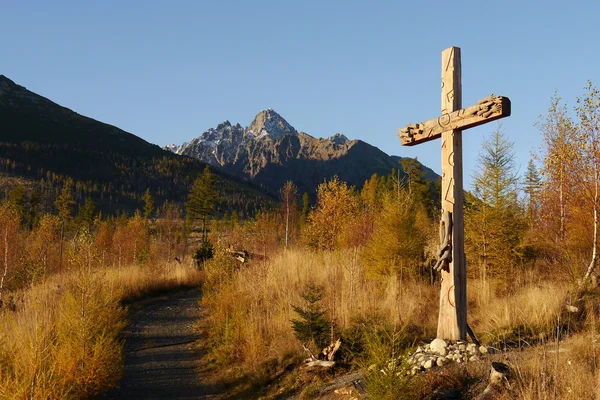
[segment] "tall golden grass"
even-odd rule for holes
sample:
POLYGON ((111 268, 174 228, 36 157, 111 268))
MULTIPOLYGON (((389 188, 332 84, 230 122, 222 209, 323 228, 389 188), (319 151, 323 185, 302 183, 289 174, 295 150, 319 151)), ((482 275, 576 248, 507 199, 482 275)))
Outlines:
MULTIPOLYGON (((270 259, 256 260, 245 266, 236 267, 229 258, 217 254, 216 259, 206 264, 206 284, 203 301, 207 314, 204 322, 215 345, 215 358, 225 364, 241 366, 246 373, 254 373, 259 380, 265 373, 270 361, 302 356, 303 351, 293 332, 290 320, 298 318, 291 305, 302 305, 301 293, 309 282, 324 287, 324 297, 320 303, 327 311, 327 316, 334 321, 337 335, 374 316, 380 317, 410 337, 412 341, 430 340, 435 337, 439 296, 438 287, 418 279, 401 277, 397 275, 368 279, 358 256, 351 251, 314 252, 298 249, 292 249, 274 254, 270 259)), ((500 347, 522 338, 522 350, 528 348, 533 356, 515 358, 511 363, 518 371, 514 389, 519 398, 538 398, 540 390, 549 390, 550 386, 542 387, 541 379, 570 383, 570 389, 560 388, 560 398, 581 398, 582 393, 596 393, 598 386, 598 367, 592 365, 598 357, 598 350, 576 350, 570 361, 561 357, 559 368, 540 372, 540 346, 553 344, 553 333, 556 329, 558 315, 569 287, 567 282, 544 280, 535 276, 522 276, 517 284, 509 285, 499 279, 488 281, 484 284, 479 280, 469 280, 469 323, 483 342, 500 347)), ((516 349, 516 354, 527 354, 516 349)), ((584 331, 578 335, 589 335, 584 331)))
POLYGON ((199 285, 202 275, 194 266, 169 263, 146 268, 135 265, 119 268, 115 267, 107 268, 97 264, 89 246, 84 245, 77 248, 75 268, 51 277, 43 283, 33 286, 18 293, 15 309, 2 309, 0 316, 0 399, 40 399, 85 398, 98 395, 116 383, 122 374, 122 343, 120 333, 126 322, 126 309, 121 305, 120 300, 134 298, 156 290, 164 290, 183 285, 199 285))

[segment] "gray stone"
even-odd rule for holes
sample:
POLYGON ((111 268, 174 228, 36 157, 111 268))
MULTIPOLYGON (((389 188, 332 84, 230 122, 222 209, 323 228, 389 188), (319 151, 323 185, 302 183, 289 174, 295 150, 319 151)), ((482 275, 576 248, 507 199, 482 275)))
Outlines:
POLYGON ((470 362, 478 361, 480 359, 476 356, 471 356, 469 359, 470 362))
POLYGON ((430 359, 428 359, 428 360, 424 362, 423 367, 426 369, 430 369, 433 365, 433 361, 430 359))
POLYGON ((441 357, 438 357, 436 361, 436 365, 440 367, 442 367, 444 363, 444 361, 445 359, 441 357))
POLYGON ((467 345, 467 350, 469 353, 473 353, 473 354, 477 352, 477 346, 475 344, 471 343, 472 344, 467 345))
POLYGON ((443 339, 437 338, 431 342, 430 347, 431 351, 440 355, 442 351, 446 351, 447 344, 443 339))

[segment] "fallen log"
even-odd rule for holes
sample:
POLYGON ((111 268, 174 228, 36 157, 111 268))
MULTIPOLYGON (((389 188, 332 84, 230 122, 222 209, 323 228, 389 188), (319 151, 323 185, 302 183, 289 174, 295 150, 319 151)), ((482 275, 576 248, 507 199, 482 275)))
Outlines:
POLYGON ((341 345, 341 339, 338 339, 337 341, 324 348, 321 352, 317 358, 308 347, 304 344, 302 345, 305 352, 309 353, 309 358, 305 360, 305 366, 308 368, 320 367, 321 368, 331 368, 336 365, 333 360, 336 352, 337 352, 341 345))
POLYGON ((304 365, 308 368, 313 368, 317 367, 324 368, 331 368, 337 364, 333 361, 316 360, 314 361, 309 361, 304 365))
POLYGON ((323 359, 325 359, 328 361, 333 361, 334 356, 336 352, 337 352, 341 345, 341 339, 339 339, 334 343, 332 343, 328 346, 323 349, 321 353, 323 359))
POLYGON ((230 247, 230 248, 226 249, 226 251, 230 254, 237 260, 243 264, 250 258, 250 254, 245 250, 235 250, 230 247))

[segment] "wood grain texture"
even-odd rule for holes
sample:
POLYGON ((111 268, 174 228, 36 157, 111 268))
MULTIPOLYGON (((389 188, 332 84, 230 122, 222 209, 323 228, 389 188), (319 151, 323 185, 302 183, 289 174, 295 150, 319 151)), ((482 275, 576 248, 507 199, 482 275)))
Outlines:
MULTIPOLYGON (((462 162, 462 131, 458 129, 452 129, 441 132, 442 150, 442 212, 452 212, 452 259, 448 265, 448 270, 441 270, 441 286, 437 338, 457 340, 466 340, 467 330, 466 318, 467 314, 466 291, 466 269, 464 253, 463 191, 462 162)), ((452 47, 442 52, 442 99, 441 106, 443 115, 449 115, 461 109, 462 105, 461 64, 461 57, 460 48, 452 47)))
MULTIPOLYGON (((511 110, 511 105, 510 101, 507 97, 491 95, 484 99, 479 100, 477 104, 464 109, 460 109, 452 112, 446 113, 439 117, 417 124, 409 124, 404 128, 398 129, 398 135, 401 139, 402 145, 411 146, 433 140, 441 137, 442 133, 449 130, 464 130, 477 126, 502 118, 510 116, 511 110)), ((456 96, 456 91, 454 90, 454 96, 456 96)))

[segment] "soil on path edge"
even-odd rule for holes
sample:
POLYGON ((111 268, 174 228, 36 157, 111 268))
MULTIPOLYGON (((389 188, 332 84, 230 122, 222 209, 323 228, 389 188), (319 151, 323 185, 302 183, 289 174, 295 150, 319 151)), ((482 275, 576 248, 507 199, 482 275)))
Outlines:
POLYGON ((200 338, 193 328, 200 315, 199 304, 201 293, 200 288, 193 288, 141 300, 132 304, 129 311, 129 323, 124 332, 125 344, 125 359, 124 376, 116 388, 104 395, 102 399, 212 399, 215 389, 203 384, 198 370, 199 362, 203 355, 202 350, 194 347, 193 343, 200 338))

